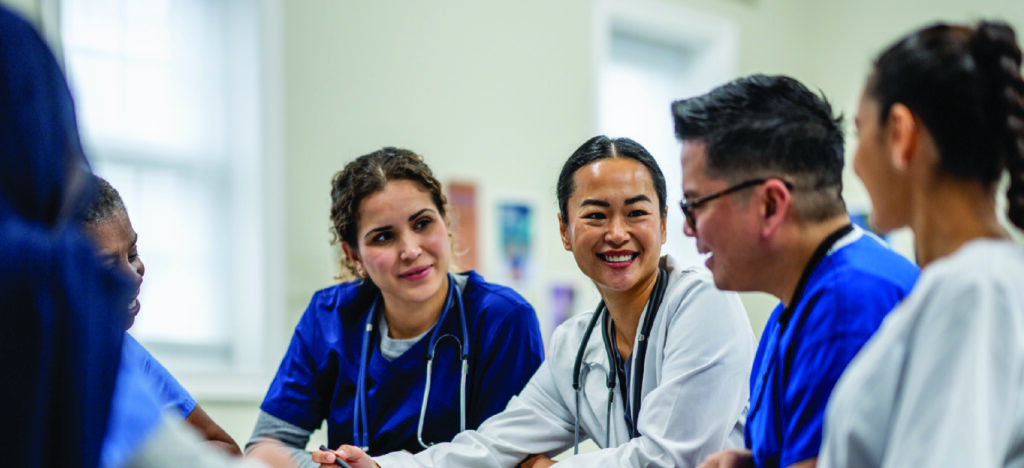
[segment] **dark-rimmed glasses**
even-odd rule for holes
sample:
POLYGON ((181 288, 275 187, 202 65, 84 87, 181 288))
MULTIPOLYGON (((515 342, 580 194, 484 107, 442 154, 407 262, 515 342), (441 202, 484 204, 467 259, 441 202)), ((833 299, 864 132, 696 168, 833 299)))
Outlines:
MULTIPOLYGON (((690 229, 694 231, 696 230, 694 210, 711 201, 732 193, 748 188, 763 184, 771 178, 759 178, 749 180, 716 192, 691 200, 684 200, 680 201, 680 208, 690 229)), ((789 182, 782 181, 788 189, 792 189, 792 185, 789 182)))

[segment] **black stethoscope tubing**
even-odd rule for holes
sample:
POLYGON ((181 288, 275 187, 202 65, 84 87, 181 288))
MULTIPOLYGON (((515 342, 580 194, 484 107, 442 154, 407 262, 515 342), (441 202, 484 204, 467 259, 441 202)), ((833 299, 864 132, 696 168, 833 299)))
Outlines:
MULTIPOLYGON (((586 329, 578 349, 573 370, 573 387, 575 395, 576 415, 574 425, 574 454, 578 453, 580 421, 580 398, 582 373, 584 368, 583 357, 589 340, 596 325, 601 318, 604 330, 602 335, 610 372, 606 372, 606 385, 609 391, 606 428, 606 447, 610 442, 610 418, 614 393, 618 372, 611 369, 616 361, 614 353, 613 340, 609 335, 611 329, 610 314, 602 313, 607 310, 603 299, 597 307, 586 329)), ((631 410, 633 424, 629 429, 631 438, 639 435, 636 426, 641 400, 641 393, 647 345, 654 320, 667 288, 667 274, 664 269, 659 268, 657 280, 648 302, 644 320, 634 353, 636 357, 633 375, 632 398, 633 402, 627 410, 631 410)))

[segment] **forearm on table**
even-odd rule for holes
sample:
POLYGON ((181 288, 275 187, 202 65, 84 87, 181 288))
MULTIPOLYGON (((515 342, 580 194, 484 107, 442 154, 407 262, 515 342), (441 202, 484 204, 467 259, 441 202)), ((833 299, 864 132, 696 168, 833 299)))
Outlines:
POLYGON ((185 422, 198 431, 203 438, 213 446, 230 454, 236 456, 241 456, 242 453, 238 445, 230 435, 222 428, 213 421, 198 403, 191 413, 186 417, 185 422))
POLYGON ((282 449, 288 451, 294 463, 300 468, 319 468, 319 464, 312 462, 311 453, 304 450, 309 440, 311 432, 261 411, 259 415, 251 437, 244 448, 247 455, 261 445, 272 444, 282 446, 282 449))

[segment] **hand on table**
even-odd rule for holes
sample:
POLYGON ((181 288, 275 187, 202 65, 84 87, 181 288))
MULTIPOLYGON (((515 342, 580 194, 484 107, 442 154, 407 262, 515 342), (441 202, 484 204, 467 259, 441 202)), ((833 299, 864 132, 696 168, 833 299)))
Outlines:
POLYGON ((523 468, 545 468, 556 464, 555 461, 542 454, 536 454, 528 457, 519 464, 518 467, 523 468))
POLYGON ((755 467, 752 454, 749 450, 743 449, 724 449, 708 457, 698 468, 736 468, 755 467))
POLYGON ((316 450, 312 452, 312 460, 321 465, 321 468, 329 468, 336 467, 335 460, 336 457, 341 459, 353 468, 379 468, 379 465, 367 454, 357 447, 349 445, 343 445, 334 451, 316 450))

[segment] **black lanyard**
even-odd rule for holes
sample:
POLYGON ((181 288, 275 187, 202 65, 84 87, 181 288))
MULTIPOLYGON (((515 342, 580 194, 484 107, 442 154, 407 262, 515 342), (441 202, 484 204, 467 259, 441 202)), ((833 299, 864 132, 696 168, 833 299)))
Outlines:
MULTIPOLYGON (((812 274, 836 242, 854 230, 853 224, 847 224, 832 233, 820 243, 805 266, 789 303, 779 315, 776 321, 779 325, 778 335, 775 339, 775 347, 778 347, 781 336, 797 306, 801 301, 806 284, 812 274)), ((776 362, 775 356, 766 356, 762 359, 767 360, 768 369, 761 371, 760 390, 757 395, 751 395, 751 407, 748 411, 748 418, 760 408, 764 389, 767 384, 767 377, 776 362)))
POLYGON ((805 267, 788 304, 780 315, 778 321, 783 328, 785 328, 797 305, 801 300, 807 282, 818 265, 824 258, 835 243, 848 234, 854 229, 852 224, 847 224, 828 236, 821 242, 812 255, 805 267))

